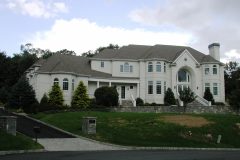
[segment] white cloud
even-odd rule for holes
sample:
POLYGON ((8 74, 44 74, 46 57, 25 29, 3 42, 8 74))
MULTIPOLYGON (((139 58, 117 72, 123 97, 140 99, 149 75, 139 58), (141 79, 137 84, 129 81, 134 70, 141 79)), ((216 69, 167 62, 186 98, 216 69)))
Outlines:
POLYGON ((33 17, 42 18, 49 18, 54 17, 59 13, 64 13, 68 12, 68 9, 65 3, 59 2, 51 2, 45 3, 44 1, 40 0, 8 0, 6 5, 8 9, 13 10, 11 11, 19 12, 24 15, 27 15, 33 17))
POLYGON ((120 45, 137 44, 151 45, 160 44, 184 45, 188 45, 191 40, 192 36, 188 34, 183 33, 157 32, 149 31, 142 29, 131 29, 120 28, 108 26, 101 26, 93 22, 91 22, 86 19, 73 19, 69 20, 56 20, 54 24, 49 31, 43 31, 36 33, 29 38, 24 42, 30 42, 36 47, 45 49, 49 49, 55 51, 62 49, 66 49, 73 50, 79 54, 85 52, 89 50, 94 50, 101 46, 106 46, 111 43, 120 45))
POLYGON ((168 28, 179 30, 183 30, 193 35, 196 41, 192 43, 193 47, 203 52, 204 53, 208 53, 207 45, 214 42, 219 42, 221 45, 221 59, 230 59, 225 55, 229 51, 235 49, 240 50, 239 42, 240 38, 240 32, 239 28, 240 24, 240 20, 239 9, 240 1, 236 0, 187 0, 169 0, 164 3, 157 4, 153 7, 146 6, 142 8, 137 8, 131 11, 129 14, 130 19, 135 22, 139 23, 143 25, 152 25, 160 27, 164 26, 168 28))
POLYGON ((233 50, 228 51, 223 55, 225 55, 224 58, 221 59, 222 62, 226 63, 230 61, 236 61, 240 62, 240 51, 235 49, 231 49, 233 50))

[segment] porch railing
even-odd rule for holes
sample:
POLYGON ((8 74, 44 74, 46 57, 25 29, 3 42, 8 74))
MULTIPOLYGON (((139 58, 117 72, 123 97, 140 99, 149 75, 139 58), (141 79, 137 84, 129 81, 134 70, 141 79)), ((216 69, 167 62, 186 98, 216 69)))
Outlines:
POLYGON ((196 96, 196 100, 200 103, 205 106, 211 106, 211 101, 209 101, 203 98, 197 94, 195 94, 196 96))
POLYGON ((131 93, 131 100, 133 104, 134 107, 136 107, 136 101, 133 95, 131 93))

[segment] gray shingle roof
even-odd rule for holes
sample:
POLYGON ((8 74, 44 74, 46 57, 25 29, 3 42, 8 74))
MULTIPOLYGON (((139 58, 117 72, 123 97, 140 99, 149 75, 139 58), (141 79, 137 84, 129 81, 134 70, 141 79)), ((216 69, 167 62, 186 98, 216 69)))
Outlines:
POLYGON ((208 62, 220 63, 220 62, 208 55, 206 55, 190 47, 184 46, 161 45, 150 46, 138 45, 129 45, 121 48, 117 50, 113 49, 106 49, 101 52, 93 57, 93 58, 102 59, 128 59, 132 60, 149 59, 155 59, 153 58, 162 59, 171 62, 173 62, 186 48, 194 58, 200 63, 210 63, 208 62))
POLYGON ((80 56, 64 55, 60 54, 56 54, 52 56, 45 60, 44 64, 41 66, 37 72, 40 73, 72 73, 82 75, 90 76, 94 77, 98 77, 109 78, 113 76, 110 74, 105 73, 97 71, 92 70, 91 68, 89 59, 85 57, 80 56))

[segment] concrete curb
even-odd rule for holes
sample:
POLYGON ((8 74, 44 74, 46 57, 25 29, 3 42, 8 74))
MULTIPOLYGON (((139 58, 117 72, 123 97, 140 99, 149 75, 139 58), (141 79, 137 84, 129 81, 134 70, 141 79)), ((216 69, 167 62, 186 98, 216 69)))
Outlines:
POLYGON ((30 153, 44 152, 48 152, 46 150, 42 149, 39 149, 35 150, 16 150, 4 151, 0 151, 0 156, 4 155, 15 154, 30 153))

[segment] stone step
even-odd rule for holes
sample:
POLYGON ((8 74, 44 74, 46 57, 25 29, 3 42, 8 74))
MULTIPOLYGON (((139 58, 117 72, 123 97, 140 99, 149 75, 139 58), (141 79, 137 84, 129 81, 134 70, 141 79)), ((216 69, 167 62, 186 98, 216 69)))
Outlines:
POLYGON ((128 106, 132 107, 133 105, 132 101, 130 100, 122 100, 122 106, 128 106))

